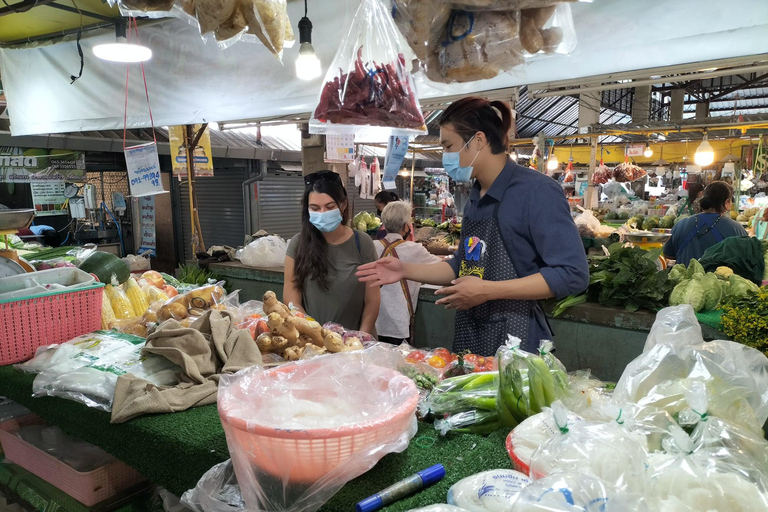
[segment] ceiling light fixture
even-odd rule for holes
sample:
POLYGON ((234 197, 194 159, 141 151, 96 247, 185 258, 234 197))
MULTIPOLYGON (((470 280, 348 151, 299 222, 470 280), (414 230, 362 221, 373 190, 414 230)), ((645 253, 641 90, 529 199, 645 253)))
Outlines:
POLYGON ((127 22, 125 18, 121 17, 116 19, 115 24, 116 42, 94 46, 93 51, 94 55, 100 59, 113 62, 132 63, 144 62, 152 58, 152 49, 142 45, 127 42, 126 33, 127 22))
POLYGON ((547 169, 551 171, 553 171, 559 168, 559 162, 554 152, 554 147, 553 147, 550 153, 547 163, 547 169))
POLYGON ((305 16, 299 21, 298 25, 300 41, 299 54, 295 64, 297 77, 302 80, 308 81, 320 76, 321 72, 321 63, 311 43, 312 24, 307 15, 307 0, 305 0, 305 16))
POLYGON ((653 152, 651 148, 650 147, 649 143, 646 143, 645 149, 643 155, 645 156, 643 157, 650 158, 653 154, 653 152))
POLYGON ((694 156, 694 160, 696 164, 702 167, 705 167, 713 163, 714 159, 714 151, 708 140, 707 134, 705 132, 703 140, 699 147, 698 147, 694 156))

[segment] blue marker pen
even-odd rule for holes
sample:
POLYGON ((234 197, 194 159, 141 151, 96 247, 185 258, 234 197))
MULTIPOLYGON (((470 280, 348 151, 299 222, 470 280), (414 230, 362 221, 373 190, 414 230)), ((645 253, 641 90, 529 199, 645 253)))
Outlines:
POLYGON ((396 483, 356 504, 356 512, 373 512, 382 508, 409 495, 421 490, 441 480, 445 475, 445 469, 441 464, 437 464, 396 483))

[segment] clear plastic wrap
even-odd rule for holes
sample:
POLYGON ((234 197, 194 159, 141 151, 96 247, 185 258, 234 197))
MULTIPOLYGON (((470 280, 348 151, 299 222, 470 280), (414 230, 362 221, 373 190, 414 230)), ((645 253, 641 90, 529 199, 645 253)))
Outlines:
POLYGON ((401 50, 395 23, 381 0, 362 0, 355 14, 327 73, 318 99, 318 103, 309 124, 310 133, 343 133, 368 134, 380 136, 397 135, 416 135, 426 133, 426 128, 409 67, 401 50))
POLYGON ((493 412, 497 412, 497 398, 499 382, 498 372, 482 372, 445 379, 431 391, 426 401, 420 404, 420 413, 425 416, 430 413, 437 415, 452 414, 469 411, 476 409, 493 412))
POLYGON ((661 501, 661 511, 690 512, 755 512, 768 510, 768 477, 750 456, 738 450, 722 446, 702 444, 697 447, 682 429, 674 427, 668 446, 669 456, 652 459, 648 468, 649 484, 649 495, 661 501))
POLYGON ((224 282, 220 282, 213 285, 203 286, 178 295, 168 300, 157 312, 157 316, 158 322, 162 322, 171 318, 181 322, 190 318, 196 318, 200 316, 208 309, 225 309, 231 304, 231 300, 227 302, 227 297, 225 289, 223 288, 224 282))
POLYGON ((577 41, 570 5, 566 3, 560 3, 555 5, 525 9, 521 10, 520 37, 520 42, 525 51, 531 54, 546 53, 570 54, 575 48, 577 41))
POLYGON ((231 459, 214 466, 202 476, 195 487, 185 492, 180 499, 183 504, 196 512, 245 512, 245 506, 232 464, 231 459))
MULTIPOLYGON (((623 492, 644 493, 646 485, 645 468, 647 453, 644 436, 631 433, 616 422, 601 423, 585 422, 576 422, 572 428, 562 427, 559 431, 562 435, 556 435, 542 444, 531 456, 530 475, 535 481, 557 471, 567 471, 584 473, 601 479, 623 492)), ((553 411, 557 425, 566 425, 568 412, 557 402, 553 407, 553 411)))
POLYGON ((348 481, 369 470, 385 454, 404 450, 416 431, 415 411, 418 400, 418 390, 412 381, 394 370, 371 364, 366 350, 335 354, 283 365, 269 370, 252 367, 232 375, 222 376, 219 386, 218 406, 229 449, 245 503, 249 509, 291 512, 314 512, 348 481))
POLYGON ((163 357, 151 355, 142 356, 140 352, 146 341, 141 337, 110 331, 98 331, 75 338, 61 345, 54 345, 40 348, 33 359, 16 367, 24 371, 38 374, 33 383, 33 396, 56 396, 81 402, 88 406, 107 411, 111 410, 116 383, 119 375, 129 373, 160 386, 170 386, 178 383, 177 374, 181 369, 163 357))
MULTIPOLYGON (((600 479, 575 472, 558 472, 534 482, 521 491, 511 511, 512 512, 604 512, 608 509, 609 503, 620 495, 619 491, 600 479)), ((635 507, 623 509, 637 511, 635 507)))
POLYGON ((472 512, 508 512, 517 498, 521 490, 531 483, 530 478, 517 471, 505 469, 496 469, 475 474, 460 480, 449 489, 447 499, 448 504, 457 506, 472 512))
POLYGON ((524 62, 523 49, 520 40, 520 11, 493 11, 489 10, 471 11, 454 9, 450 11, 447 21, 443 23, 439 32, 433 32, 427 46, 425 65, 425 74, 431 81, 444 83, 459 82, 467 82, 493 78, 503 72, 511 70, 524 62))
POLYGON ((663 309, 658 313, 643 353, 627 366, 616 386, 614 397, 618 403, 628 402, 661 408, 674 417, 689 406, 685 396, 698 382, 706 385, 709 414, 737 423, 757 433, 762 432, 762 427, 768 417, 768 358, 757 350, 731 341, 720 340, 703 342, 699 324, 690 305, 682 305, 663 309))
MULTIPOLYGON (((541 413, 531 416, 519 424, 509 435, 509 446, 513 462, 520 471, 528 474, 532 455, 535 451, 546 442, 556 436, 561 435, 561 428, 557 423, 551 408, 545 408, 541 413)), ((565 423, 562 427, 568 430, 572 429, 576 423, 584 421, 582 417, 569 411, 565 423)))
POLYGON ((246 265, 257 267, 271 268, 272 267, 282 267, 285 262, 285 258, 288 244, 280 236, 265 236, 257 239, 236 252, 236 258, 246 265))
POLYGON ((417 509, 412 509, 407 512, 471 512, 466 509, 452 505, 444 504, 434 504, 428 506, 417 509))
POLYGON ((469 433, 481 435, 485 435, 497 430, 501 427, 498 417, 498 412, 494 411, 480 410, 473 409, 448 416, 442 419, 435 420, 434 427, 441 435, 446 436, 449 432, 462 433, 469 433))
POLYGON ((520 339, 509 336, 507 343, 498 349, 497 356, 500 380, 498 388, 499 392, 497 404, 502 424, 508 427, 514 427, 531 415, 541 412, 543 407, 550 406, 554 401, 569 396, 570 386, 564 366, 552 353, 553 345, 550 341, 543 342, 539 350, 539 354, 531 354, 520 349, 520 339))
POLYGON ((583 208, 579 206, 580 214, 575 217, 574 221, 581 236, 587 238, 596 238, 596 233, 601 230, 601 223, 594 215, 592 211, 583 208))
POLYGON ((116 459, 103 450, 89 443, 72 438, 63 432, 59 427, 42 424, 31 424, 21 426, 15 433, 19 438, 63 462, 78 472, 89 472, 115 461, 116 459))

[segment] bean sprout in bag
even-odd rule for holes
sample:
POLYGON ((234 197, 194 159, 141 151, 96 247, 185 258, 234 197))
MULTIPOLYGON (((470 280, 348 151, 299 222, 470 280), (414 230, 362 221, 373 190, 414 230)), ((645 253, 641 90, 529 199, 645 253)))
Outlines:
POLYGON ((264 510, 272 512, 315 512, 345 484, 369 470, 387 453, 403 451, 417 431, 415 413, 419 395, 414 382, 397 371, 372 364, 367 350, 321 356, 266 370, 254 366, 231 376, 223 376, 219 385, 218 406, 230 453, 245 504, 249 510, 264 510))

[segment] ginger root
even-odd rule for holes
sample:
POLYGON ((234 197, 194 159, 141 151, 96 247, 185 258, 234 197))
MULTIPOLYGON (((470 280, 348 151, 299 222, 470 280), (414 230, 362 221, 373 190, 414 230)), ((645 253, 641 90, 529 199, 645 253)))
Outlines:
POLYGON ((304 347, 297 347, 288 347, 285 351, 283 355, 284 359, 288 361, 295 361, 299 360, 304 351, 304 347))
POLYGON ((299 333, 294 324, 294 318, 290 316, 286 318, 283 317, 279 314, 274 312, 269 314, 267 321, 267 325, 271 330, 273 334, 281 336, 287 339, 290 344, 294 345, 297 341, 299 337, 299 333))
POLYGON ((343 341, 344 349, 343 347, 342 351, 347 351, 362 350, 364 347, 362 343, 359 338, 355 337, 350 337, 343 341))
POLYGON ((313 344, 313 339, 306 335, 302 334, 301 334, 297 340, 297 341, 292 345, 300 348, 310 344, 313 344))
POLYGON ((322 326, 317 322, 308 320, 304 318, 293 317, 293 323, 300 334, 301 335, 310 339, 312 343, 319 346, 323 346, 324 341, 323 330, 322 326))
POLYGON ((326 354, 328 350, 324 347, 318 346, 310 343, 304 347, 301 355, 301 359, 310 359, 310 358, 326 354))
POLYGON ((275 293, 271 291, 267 291, 263 297, 263 310, 265 315, 270 315, 273 313, 277 313, 283 318, 287 318, 292 317, 292 314, 287 306, 281 302, 277 300, 275 293))
POLYGON ((341 335, 330 331, 326 331, 326 335, 324 339, 324 346, 329 352, 334 353, 340 352, 344 350, 344 342, 341 335))
POLYGON ((263 333, 257 337, 256 342, 258 347, 261 352, 267 352, 278 353, 284 351, 288 345, 288 340, 281 336, 276 335, 274 336, 269 333, 263 333))

